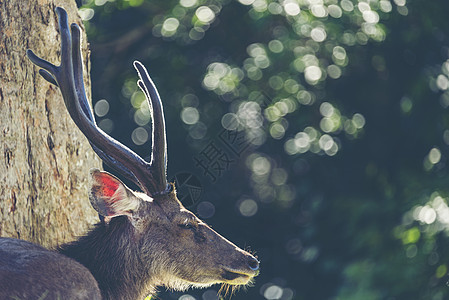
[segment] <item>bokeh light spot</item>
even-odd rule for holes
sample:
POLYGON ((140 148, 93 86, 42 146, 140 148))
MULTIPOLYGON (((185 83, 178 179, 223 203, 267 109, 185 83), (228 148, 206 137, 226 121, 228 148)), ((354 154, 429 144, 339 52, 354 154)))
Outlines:
POLYGON ((263 75, 261 71, 258 67, 250 67, 249 69, 248 67, 247 74, 248 78, 250 78, 252 80, 256 81, 261 79, 263 75))
POLYGON ((165 20, 162 27, 163 29, 164 30, 170 32, 176 31, 179 25, 179 20, 175 18, 169 18, 165 20))
POLYGON ((288 139, 284 144, 284 148, 285 152, 289 155, 293 155, 297 153, 298 152, 296 148, 295 141, 294 139, 288 139))
POLYGON ((132 132, 131 137, 134 144, 138 145, 142 145, 148 141, 148 136, 149 138, 148 131, 143 127, 138 127, 132 132))
POLYGON ((360 12, 365 13, 363 12, 371 11, 371 9, 369 4, 365 2, 359 1, 358 5, 357 6, 360 12))
POLYGON ((283 124, 277 123, 273 123, 270 127, 270 135, 275 139, 280 139, 284 137, 285 133, 285 128, 281 125, 283 124))
POLYGON ((135 7, 137 7, 143 4, 144 0, 128 0, 130 6, 135 7))
POLYGON ((83 21, 87 21, 91 20, 94 16, 95 12, 93 9, 89 8, 80 8, 78 12, 80 16, 83 21))
POLYGON ((238 0, 239 2, 245 5, 249 5, 253 4, 255 0, 238 0))
POLYGON ((407 258, 412 258, 416 256, 418 252, 418 248, 415 244, 411 244, 406 247, 406 254, 405 254, 407 258))
POLYGON ((208 290, 204 292, 202 296, 202 300, 219 300, 219 298, 217 294, 217 291, 213 290, 208 290))
POLYGON ((200 40, 204 37, 205 33, 204 29, 200 27, 193 27, 189 32, 189 38, 196 41, 200 40))
POLYGON ((239 126, 239 121, 237 115, 233 113, 227 113, 222 117, 221 121, 223 128, 227 129, 228 130, 236 130, 239 126))
POLYGON ((99 117, 104 117, 109 111, 109 104, 107 100, 103 99, 101 99, 95 104, 94 109, 95 114, 99 117))
POLYGON ((445 75, 441 74, 437 77, 436 82, 436 84, 439 89, 444 91, 448 89, 449 85, 449 79, 445 75))
POLYGON ((377 12, 369 10, 370 11, 364 11, 362 15, 364 20, 368 23, 373 24, 375 24, 379 22, 379 14, 378 16, 377 12))
POLYGON ((287 181, 288 177, 288 174, 286 170, 282 168, 277 168, 272 170, 271 179, 273 183, 274 184, 278 186, 284 185, 287 181))
POLYGON ((307 133, 303 132, 300 132, 295 135, 294 143, 297 148, 297 151, 301 153, 304 153, 308 151, 310 147, 311 141, 312 141, 310 137, 307 133))
POLYGON ((320 106, 319 110, 320 110, 321 115, 325 117, 331 117, 334 113, 334 109, 333 105, 327 102, 323 102, 320 106))
POLYGON ((283 289, 280 287, 276 285, 272 285, 265 289, 265 290, 263 294, 266 300, 274 300, 281 299, 283 293, 283 289))
POLYGON ((265 12, 267 9, 267 4, 266 0, 255 0, 252 4, 253 8, 255 12, 265 12))
POLYGON ((142 105, 146 99, 144 94, 140 91, 134 91, 132 95, 130 101, 132 106, 136 109, 140 109, 142 105))
POLYGON ((181 113, 181 118, 184 123, 190 125, 192 125, 198 122, 199 118, 199 113, 197 109, 193 107, 187 107, 183 109, 181 113))
POLYGON ((211 202, 205 201, 203 201, 199 203, 197 207, 197 212, 200 217, 205 219, 213 217, 213 216, 215 213, 215 207, 211 202))
POLYGON ((304 71, 305 78, 308 83, 313 85, 315 84, 321 79, 322 73, 321 69, 317 66, 308 66, 310 67, 306 67, 304 71))
POLYGON ((215 19, 215 14, 209 7, 205 6, 200 6, 196 11, 196 13, 195 13, 199 21, 207 24, 211 22, 215 19))
POLYGON ((294 16, 298 15, 300 13, 300 9, 299 5, 296 1, 292 0, 287 0, 283 2, 285 12, 287 15, 294 16))
POLYGON ((417 242, 420 238, 421 234, 418 228, 417 227, 413 227, 407 230, 402 233, 402 242, 405 244, 412 244, 417 242))
POLYGON ((441 265, 437 268, 435 276, 438 278, 440 278, 444 277, 447 273, 448 269, 446 265, 444 264, 441 265))
POLYGON ((333 4, 328 6, 328 11, 329 15, 333 17, 334 18, 340 18, 342 16, 342 12, 341 8, 337 5, 336 5, 333 4))
POLYGON ((312 29, 311 34, 312 39, 317 42, 322 42, 326 39, 327 35, 325 30, 324 29, 320 27, 315 27, 317 28, 312 29))
POLYGON ((278 90, 282 89, 284 83, 282 78, 279 76, 276 75, 269 78, 268 82, 271 88, 275 89, 273 90, 278 90))
POLYGON ((281 41, 277 40, 273 40, 268 43, 268 48, 274 53, 279 53, 283 51, 284 49, 284 47, 281 41))
POLYGON ((429 153, 428 156, 430 163, 435 164, 436 164, 440 161, 441 157, 441 151, 437 148, 432 148, 429 153))
POLYGON ((343 10, 344 10, 348 12, 349 12, 353 11, 354 7, 353 3, 351 1, 347 0, 342 0, 340 4, 343 10))
POLYGON ((381 10, 386 13, 390 13, 392 10, 392 5, 390 1, 386 0, 382 0, 379 2, 380 8, 381 10))
POLYGON ((266 56, 266 52, 264 48, 261 44, 255 43, 256 44, 252 44, 247 47, 247 52, 250 56, 254 57, 261 56, 266 56))
POLYGON ((238 204, 239 213, 240 212, 243 216, 247 217, 251 217, 253 216, 257 213, 258 207, 257 202, 251 199, 246 199, 242 201, 238 204))
POLYGON ((330 78, 337 79, 342 76, 342 72, 339 66, 332 64, 327 67, 327 72, 330 78))
POLYGON ((114 128, 114 124, 112 120, 107 118, 102 120, 98 123, 98 125, 104 132, 109 134, 112 133, 112 132, 114 128))
POLYGON ((299 103, 305 105, 311 105, 315 102, 315 98, 314 94, 308 91, 304 90, 298 92, 297 97, 299 103))
POLYGON ((270 62, 267 56, 265 55, 259 55, 254 58, 254 64, 259 68, 264 69, 270 66, 270 62))
POLYGON ((198 122, 192 125, 189 129, 189 135, 194 139, 198 140, 204 138, 207 133, 207 126, 203 123, 199 121, 198 122))
POLYGON ((255 158, 252 163, 252 168, 253 172, 257 175, 264 175, 269 173, 271 168, 271 164, 269 160, 267 158, 260 156, 256 158, 255 158))
POLYGON ((400 106, 403 113, 410 113, 413 107, 413 103, 411 99, 407 97, 402 97, 400 101, 400 106))
POLYGON ((330 135, 325 134, 319 138, 319 145, 322 150, 328 155, 331 156, 335 155, 338 151, 338 146, 330 135))
POLYGON ((270 2, 268 6, 268 10, 271 14, 276 15, 278 15, 282 13, 283 9, 281 5, 280 4, 275 2, 270 2))
POLYGON ((340 61, 345 60, 346 56, 346 51, 343 47, 339 46, 335 46, 333 49, 333 56, 334 60, 340 61))
POLYGON ((358 113, 357 113, 353 115, 352 121, 356 128, 359 129, 363 128, 364 127, 366 122, 364 116, 358 113))
POLYGON ((187 8, 195 6, 197 4, 197 0, 180 0, 180 4, 185 7, 187 8))
POLYGON ((134 120, 136 124, 140 126, 144 126, 148 124, 151 119, 151 115, 149 110, 147 109, 138 109, 140 110, 136 110, 134 114, 134 120))
POLYGON ((185 295, 181 295, 178 299, 179 300, 196 300, 196 298, 188 294, 183 294, 185 295))
POLYGON ((300 87, 300 85, 293 79, 287 79, 284 84, 284 88, 288 93, 293 94, 297 93, 300 87))
POLYGON ((443 139, 446 145, 449 145, 449 130, 446 129, 443 134, 443 139))
POLYGON ((312 5, 311 10, 312 13, 315 17, 322 18, 327 16, 327 12, 326 7, 320 4, 316 4, 318 5, 312 5))
POLYGON ((105 4, 105 3, 109 1, 110 0, 95 0, 94 2, 96 6, 101 6, 105 4))

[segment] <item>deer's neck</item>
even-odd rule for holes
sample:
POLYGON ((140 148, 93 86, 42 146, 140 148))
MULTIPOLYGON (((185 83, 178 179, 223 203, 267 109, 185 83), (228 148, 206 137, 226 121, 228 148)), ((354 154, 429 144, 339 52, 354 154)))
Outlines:
POLYGON ((94 229, 85 236, 74 242, 62 246, 57 250, 61 253, 78 261, 89 269, 97 281, 101 290, 104 299, 136 299, 143 298, 150 293, 154 292, 154 286, 151 285, 152 279, 147 267, 140 261, 138 253, 140 247, 133 238, 134 232, 126 217, 116 217, 108 224, 97 224, 94 229))

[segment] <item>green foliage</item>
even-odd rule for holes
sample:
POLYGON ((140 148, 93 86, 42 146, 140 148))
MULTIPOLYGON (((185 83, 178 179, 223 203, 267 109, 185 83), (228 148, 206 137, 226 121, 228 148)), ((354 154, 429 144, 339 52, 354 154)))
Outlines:
MULTIPOLYGON (((139 59, 147 65, 163 97, 168 127, 170 172, 185 171, 198 175, 205 188, 203 199, 217 209, 207 221, 240 245, 250 244, 260 257, 262 269, 254 287, 236 294, 233 299, 335 299, 446 299, 449 295, 446 285, 448 270, 449 197, 447 163, 449 139, 449 67, 447 1, 365 0, 190 0, 170 1, 128 0, 85 0, 80 12, 84 19, 92 49, 93 100, 106 99, 97 102, 96 110, 100 126, 144 155, 148 152, 151 123, 148 108, 135 83, 136 77, 131 67, 132 59, 139 59), (195 163, 195 159, 208 144, 218 142, 223 129, 240 133, 249 148, 232 159, 225 171, 213 181, 195 163), (234 240, 239 232, 241 240, 234 240)), ((188 291, 198 299, 209 299, 212 291, 188 291)), ((173 298, 190 299, 187 295, 172 293, 173 298)), ((189 207, 201 215, 201 205, 189 207)))

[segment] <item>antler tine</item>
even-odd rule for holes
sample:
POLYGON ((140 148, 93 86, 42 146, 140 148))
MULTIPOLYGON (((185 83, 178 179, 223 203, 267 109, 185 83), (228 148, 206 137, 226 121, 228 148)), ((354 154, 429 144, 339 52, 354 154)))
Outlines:
POLYGON ((82 109, 84 113, 91 121, 95 123, 95 120, 90 106, 87 100, 84 85, 83 77, 83 73, 80 42, 81 42, 80 29, 76 23, 71 24, 72 50, 72 56, 71 54, 73 71, 76 89, 76 91, 80 101, 79 102, 82 109))
POLYGON ((139 75, 138 85, 144 93, 147 99, 151 111, 152 121, 152 142, 151 161, 150 163, 153 176, 159 190, 164 191, 167 186, 166 171, 167 159, 166 136, 165 122, 162 103, 159 94, 155 85, 151 79, 145 67, 138 61, 134 61, 134 65, 139 75))
POLYGON ((127 178, 138 184, 143 191, 150 195, 160 192, 158 188, 159 184, 154 181, 151 171, 150 164, 124 145, 113 139, 101 130, 95 123, 91 109, 85 93, 82 72, 82 62, 80 50, 80 29, 76 24, 72 24, 70 33, 68 24, 68 20, 66 11, 59 7, 55 9, 59 18, 59 25, 61 36, 61 49, 62 57, 60 66, 56 66, 36 56, 31 50, 27 50, 28 56, 32 62, 46 70, 40 70, 40 74, 51 83, 56 83, 60 88, 66 106, 72 119, 87 138, 95 152, 102 158, 104 162, 118 171, 127 178))

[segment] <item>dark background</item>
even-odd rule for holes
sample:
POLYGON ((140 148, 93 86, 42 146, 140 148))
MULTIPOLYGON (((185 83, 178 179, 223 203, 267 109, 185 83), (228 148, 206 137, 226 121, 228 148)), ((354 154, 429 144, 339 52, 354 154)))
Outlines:
MULTIPOLYGON (((161 94, 167 123, 169 178, 191 178, 182 188, 186 206, 239 246, 251 248, 261 260, 261 271, 253 286, 238 291, 231 299, 445 299, 449 297, 448 277, 449 239, 449 177, 447 164, 449 137, 449 79, 448 1, 444 0, 380 1, 359 2, 355 0, 331 1, 267 1, 205 0, 201 1, 79 0, 91 48, 92 92, 99 126, 143 156, 149 156, 151 129, 142 95, 137 89, 133 60, 139 60, 147 67, 161 94)), ((215 286, 209 289, 159 293, 159 299, 217 299, 215 286)))

